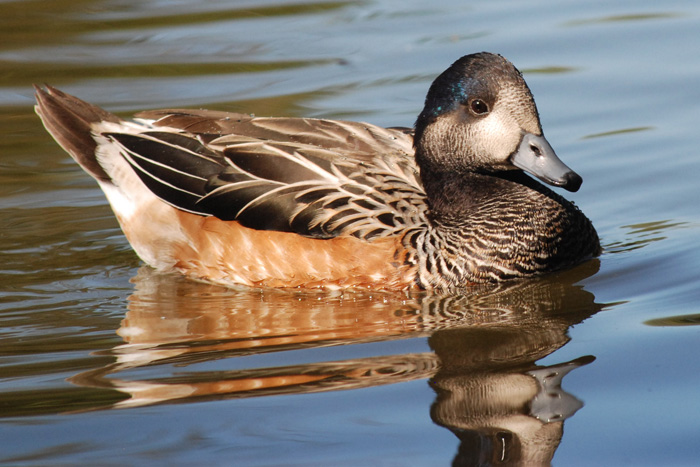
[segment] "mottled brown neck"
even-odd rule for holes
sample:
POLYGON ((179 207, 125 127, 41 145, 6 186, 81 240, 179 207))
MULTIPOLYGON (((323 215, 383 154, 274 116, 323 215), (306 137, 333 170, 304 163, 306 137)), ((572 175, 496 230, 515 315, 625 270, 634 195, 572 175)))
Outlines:
POLYGON ((440 288, 473 283, 492 282, 548 272, 572 266, 600 253, 598 237, 590 221, 573 204, 519 171, 508 171, 489 174, 433 172, 422 175, 430 209, 427 214, 432 228, 427 234, 417 239, 416 245, 426 259, 419 264, 420 284, 440 288))

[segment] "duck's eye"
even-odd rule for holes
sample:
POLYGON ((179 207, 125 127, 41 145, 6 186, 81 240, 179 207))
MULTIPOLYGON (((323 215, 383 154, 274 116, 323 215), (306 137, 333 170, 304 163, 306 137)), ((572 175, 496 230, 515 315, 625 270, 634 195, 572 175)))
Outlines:
POLYGON ((488 105, 483 101, 479 99, 475 99, 470 102, 470 108, 473 113, 477 115, 482 115, 488 113, 489 111, 488 105))

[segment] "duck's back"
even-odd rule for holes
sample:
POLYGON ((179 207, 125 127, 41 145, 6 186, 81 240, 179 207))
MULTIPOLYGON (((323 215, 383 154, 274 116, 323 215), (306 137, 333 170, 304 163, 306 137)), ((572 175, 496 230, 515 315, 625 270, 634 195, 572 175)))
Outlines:
MULTIPOLYGON (((199 136, 206 144, 219 137, 247 137, 256 140, 313 146, 361 159, 370 160, 379 155, 389 153, 407 155, 413 155, 413 130, 409 128, 385 128, 362 122, 306 118, 280 117, 257 117, 245 114, 204 110, 184 109, 165 109, 140 112, 134 117, 143 120, 156 127, 174 128, 199 136)), ((225 138, 220 142, 227 142, 225 138)))

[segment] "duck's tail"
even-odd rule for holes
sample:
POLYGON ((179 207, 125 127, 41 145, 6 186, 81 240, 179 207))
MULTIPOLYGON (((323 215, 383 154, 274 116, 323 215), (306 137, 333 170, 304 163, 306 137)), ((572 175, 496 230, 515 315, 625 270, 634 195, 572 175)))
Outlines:
POLYGON ((147 263, 160 270, 171 270, 177 259, 174 254, 175 248, 185 248, 189 243, 188 238, 180 232, 178 221, 179 212, 153 194, 141 180, 121 153, 121 146, 108 136, 111 132, 120 133, 138 133, 148 126, 127 122, 104 110, 54 88, 48 86, 44 89, 35 86, 37 103, 35 109, 49 133, 76 161, 87 172, 96 179, 107 198, 124 232, 139 256, 147 263))
POLYGON ((122 122, 118 117, 102 109, 47 85, 45 89, 35 85, 35 94, 37 102, 35 110, 47 130, 62 147, 91 175, 100 182, 112 182, 111 177, 100 164, 96 156, 96 151, 98 144, 94 137, 93 126, 100 122, 108 122, 117 123, 122 122))

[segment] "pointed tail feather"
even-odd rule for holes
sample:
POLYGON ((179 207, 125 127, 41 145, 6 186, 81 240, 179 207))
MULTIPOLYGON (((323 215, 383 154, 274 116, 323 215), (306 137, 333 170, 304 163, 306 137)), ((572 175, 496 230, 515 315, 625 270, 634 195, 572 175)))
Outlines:
POLYGON ((37 102, 35 110, 47 130, 62 147, 89 173, 100 182, 110 182, 111 178, 100 165, 96 158, 95 152, 97 145, 92 132, 92 124, 102 121, 115 122, 121 121, 118 117, 102 109, 47 85, 45 90, 35 85, 35 94, 37 102))

